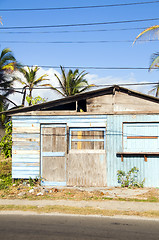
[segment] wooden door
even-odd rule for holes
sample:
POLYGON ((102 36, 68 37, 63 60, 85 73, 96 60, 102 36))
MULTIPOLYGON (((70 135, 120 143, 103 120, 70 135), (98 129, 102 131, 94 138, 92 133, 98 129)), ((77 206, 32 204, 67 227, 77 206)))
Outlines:
POLYGON ((93 128, 71 128, 69 133, 70 137, 69 154, 67 166, 67 184, 70 186, 98 186, 103 187, 101 186, 106 186, 106 157, 105 144, 106 146, 105 139, 105 128, 93 128))
POLYGON ((66 184, 66 135, 67 137, 66 130, 66 125, 62 124, 53 124, 49 125, 41 125, 41 170, 42 184, 45 185, 65 186, 66 184))

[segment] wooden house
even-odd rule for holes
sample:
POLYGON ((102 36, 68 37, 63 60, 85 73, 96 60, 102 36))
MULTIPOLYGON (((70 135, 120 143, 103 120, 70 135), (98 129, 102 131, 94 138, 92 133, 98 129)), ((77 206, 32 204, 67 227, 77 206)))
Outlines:
POLYGON ((12 115, 13 129, 12 171, 12 178, 32 178, 41 177, 43 185, 56 186, 118 186, 117 175, 117 170, 123 170, 128 171, 134 166, 139 168, 139 181, 145 179, 145 187, 159 187, 159 99, 142 93, 118 86, 110 87, 52 101, 24 108, 11 110, 5 113, 12 115))

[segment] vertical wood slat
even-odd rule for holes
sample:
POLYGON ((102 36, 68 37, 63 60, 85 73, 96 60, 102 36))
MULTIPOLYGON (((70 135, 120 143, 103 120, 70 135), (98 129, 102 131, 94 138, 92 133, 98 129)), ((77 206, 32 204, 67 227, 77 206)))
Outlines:
POLYGON ((91 153, 78 153, 78 151, 69 154, 68 165, 68 182, 67 182, 69 186, 95 186, 93 187, 102 186, 106 186, 106 157, 105 153, 101 154, 95 152, 91 153))
POLYGON ((71 129, 70 128, 72 145, 71 149, 75 149, 74 150, 69 152, 68 161, 68 173, 67 177, 69 186, 106 186, 107 181, 106 178, 106 152, 104 151, 104 137, 105 131, 104 129, 100 130, 91 128, 91 130, 82 128, 82 129, 78 128, 78 130, 73 129, 71 133, 71 129), (99 153, 99 152, 96 151, 101 149, 101 147, 103 151, 99 153), (91 150, 88 154, 87 150, 91 150), (80 149, 79 146, 79 141, 80 143, 80 149), (77 140, 76 142, 77 138, 78 136, 78 142, 77 140), (103 141, 98 141, 98 139, 103 141))
MULTIPOLYGON (((77 133, 78 135, 78 139, 82 139, 82 131, 78 131, 77 133)), ((78 150, 81 149, 81 142, 77 142, 77 148, 78 150)))
POLYGON ((51 126, 50 127, 43 125, 42 128, 42 143, 43 141, 42 150, 42 178, 44 178, 44 183, 50 182, 55 183, 60 183, 61 181, 62 185, 66 180, 66 129, 65 127, 51 126))

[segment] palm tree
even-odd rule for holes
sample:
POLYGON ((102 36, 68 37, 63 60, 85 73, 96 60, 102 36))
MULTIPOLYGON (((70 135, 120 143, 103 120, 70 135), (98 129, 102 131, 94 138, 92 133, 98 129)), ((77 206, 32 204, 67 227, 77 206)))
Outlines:
MULTIPOLYGON (((0 103, 0 112, 7 111, 9 105, 10 104, 5 101, 7 100, 2 100, 0 103)), ((3 125, 7 122, 5 121, 9 118, 4 114, 0 114, 0 124, 3 128, 5 126, 3 125)))
POLYGON ((85 78, 85 76, 89 73, 85 73, 85 71, 82 71, 80 74, 78 69, 74 70, 76 71, 69 70, 69 71, 66 75, 64 67, 60 66, 62 75, 61 74, 61 78, 58 77, 57 74, 55 74, 56 78, 57 78, 59 83, 62 90, 61 92, 59 89, 52 86, 50 87, 55 90, 63 96, 65 96, 64 97, 73 95, 78 94, 85 91, 86 90, 91 87, 95 85, 91 84, 90 86, 85 78))
POLYGON ((30 100, 29 102, 29 106, 31 105, 32 93, 33 90, 35 86, 48 86, 48 84, 44 84, 38 85, 42 82, 49 79, 45 78, 49 75, 45 74, 37 78, 37 72, 38 72, 40 68, 38 67, 28 67, 28 65, 25 69, 25 67, 19 69, 19 70, 22 74, 25 79, 25 81, 18 77, 14 78, 19 81, 23 86, 24 84, 23 91, 23 96, 22 103, 23 107, 25 103, 26 93, 27 87, 29 90, 29 96, 30 100))
POLYGON ((11 101, 6 97, 10 94, 14 92, 14 89, 12 85, 13 81, 13 77, 12 79, 9 75, 9 73, 12 73, 17 66, 18 68, 18 64, 12 52, 9 48, 4 48, 6 49, 3 49, 0 55, 0 101, 5 98, 9 101, 11 101))
MULTIPOLYGON (((152 26, 148 28, 147 28, 138 35, 135 39, 133 43, 133 45, 136 41, 141 40, 145 37, 146 38, 148 38, 148 40, 155 39, 159 39, 159 25, 155 25, 153 26, 152 26)), ((159 67, 159 53, 153 53, 150 61, 149 71, 153 69, 158 69, 159 67)), ((159 95, 159 83, 154 86, 154 88, 149 92, 155 92, 155 96, 158 97, 159 95)))
MULTIPOLYGON (((156 26, 152 26, 148 28, 147 28, 138 35, 135 39, 133 43, 133 45, 136 41, 141 40, 144 38, 148 38, 148 40, 154 39, 158 38, 156 39, 159 39, 159 25, 154 25, 156 26)), ((152 56, 150 64, 149 69, 150 70, 154 68, 159 68, 159 53, 154 53, 152 56)))

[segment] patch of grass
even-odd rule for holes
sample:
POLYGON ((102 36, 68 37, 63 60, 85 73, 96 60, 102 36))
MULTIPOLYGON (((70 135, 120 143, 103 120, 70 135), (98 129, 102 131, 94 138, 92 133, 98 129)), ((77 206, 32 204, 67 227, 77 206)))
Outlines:
POLYGON ((159 218, 159 211, 148 211, 142 212, 130 211, 110 210, 105 210, 94 208, 88 207, 82 208, 66 206, 57 206, 59 205, 53 206, 44 206, 44 207, 25 205, 0 205, 0 211, 29 211, 39 213, 57 213, 70 214, 89 215, 93 215, 112 216, 118 215, 127 216, 132 216, 148 217, 159 218))
POLYGON ((0 189, 8 189, 12 184, 11 168, 11 159, 7 159, 5 160, 1 160, 0 163, 0 189))

